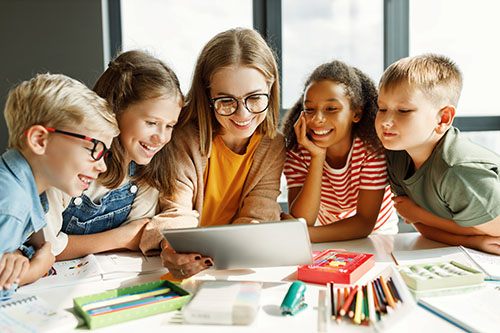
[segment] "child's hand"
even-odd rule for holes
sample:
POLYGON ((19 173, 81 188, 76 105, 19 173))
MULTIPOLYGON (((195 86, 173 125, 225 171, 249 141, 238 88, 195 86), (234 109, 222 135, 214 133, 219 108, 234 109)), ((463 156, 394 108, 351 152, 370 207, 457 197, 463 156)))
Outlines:
POLYGON ((294 126, 294 130, 297 138, 297 142, 301 145, 308 150, 312 157, 319 157, 326 158, 326 148, 319 147, 310 140, 307 136, 307 129, 306 120, 303 111, 294 126))
POLYGON ((30 266, 29 259, 27 258, 18 251, 10 253, 5 253, 1 256, 0 263, 0 288, 9 289, 13 283, 19 283, 20 279, 24 276, 29 269, 30 266))
POLYGON ((133 251, 139 251, 139 245, 143 230, 146 225, 151 219, 149 218, 144 218, 135 220, 127 224, 116 229, 119 233, 118 237, 124 242, 122 247, 133 251))
POLYGON ((493 254, 500 255, 500 237, 497 237, 485 235, 482 235, 478 236, 469 236, 474 238, 474 243, 478 244, 476 245, 478 246, 474 247, 485 252, 491 253, 493 254))
POLYGON ((30 283, 34 282, 40 278, 47 272, 48 272, 55 261, 55 257, 51 251, 51 246, 50 242, 45 242, 34 254, 30 261, 30 266, 28 271, 21 279, 19 283, 20 286, 30 283))
POLYGON ((409 197, 405 196, 397 196, 392 198, 394 203, 394 207, 397 211, 400 216, 404 218, 406 224, 411 224, 419 222, 420 218, 419 218, 422 208, 414 203, 409 197))
POLYGON ((161 253, 161 257, 163 262, 163 266, 167 268, 172 275, 177 279, 185 279, 202 271, 212 266, 213 266, 213 260, 208 257, 203 257, 198 254, 178 254, 169 246, 165 246, 161 253))

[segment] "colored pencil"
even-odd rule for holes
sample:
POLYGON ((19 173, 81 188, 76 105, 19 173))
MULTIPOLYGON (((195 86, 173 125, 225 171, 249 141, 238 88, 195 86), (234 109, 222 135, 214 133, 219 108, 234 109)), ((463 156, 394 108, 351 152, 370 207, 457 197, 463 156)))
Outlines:
POLYGON ((375 314, 375 305, 374 300, 373 287, 371 283, 368 283, 367 286, 367 297, 368 303, 369 317, 369 321, 373 323, 374 323, 376 319, 375 314))
POLYGON ((105 308, 113 307, 117 307, 126 304, 133 302, 137 302, 142 300, 146 300, 150 299, 154 297, 170 296, 174 296, 178 294, 172 291, 170 291, 165 293, 156 295, 147 296, 135 299, 129 299, 119 303, 115 303, 111 305, 109 305, 97 307, 87 310, 88 313, 95 312, 105 308))
POLYGON ((355 292, 357 289, 358 287, 357 284, 349 294, 348 298, 345 301, 342 307, 339 312, 341 316, 344 316, 347 312, 351 303, 352 303, 354 297, 356 293, 355 292))
POLYGON ((102 308, 97 310, 88 311, 87 313, 91 316, 95 316, 123 310, 151 304, 160 302, 176 298, 181 296, 177 295, 154 296, 134 301, 102 308))
POLYGON ((352 291, 355 295, 354 294, 353 299, 349 307, 347 314, 349 318, 353 318, 354 317, 355 309, 356 299, 356 295, 359 290, 359 287, 356 291, 352 290, 352 291))
POLYGON ((386 311, 387 306, 382 297, 380 289, 378 288, 378 284, 376 278, 373 282, 373 284, 375 292, 381 313, 387 313, 387 309, 386 311))
POLYGON ((342 305, 342 301, 341 288, 338 288, 337 291, 337 309, 336 313, 337 313, 336 320, 339 324, 341 320, 340 311, 342 305))
POLYGON ((333 321, 336 317, 336 313, 335 296, 334 283, 332 282, 330 283, 329 284, 330 295, 331 311, 331 318, 333 321))
POLYGON ((392 309, 394 309, 396 308, 394 300, 391 293, 388 288, 382 276, 380 276, 379 280, 383 290, 386 296, 387 301, 389 305, 392 309))
POLYGON ((363 305, 363 291, 362 287, 357 290, 356 302, 355 304, 354 319, 354 323, 359 324, 357 325, 361 324, 361 316, 363 305))
POLYGON ((169 292, 170 288, 163 287, 159 288, 142 292, 131 294, 123 295, 115 297, 97 301, 86 303, 82 305, 82 310, 86 311, 105 306, 121 303, 128 301, 136 300, 144 297, 153 296, 169 292))
POLYGON ((392 292, 393 290, 393 295, 398 301, 402 302, 402 300, 400 295, 392 278, 392 276, 388 281, 389 284, 390 282, 391 290, 392 292))
POLYGON ((366 284, 364 287, 363 285, 363 307, 361 315, 361 318, 362 322, 366 322, 369 316, 368 309, 367 289, 367 288, 366 284))

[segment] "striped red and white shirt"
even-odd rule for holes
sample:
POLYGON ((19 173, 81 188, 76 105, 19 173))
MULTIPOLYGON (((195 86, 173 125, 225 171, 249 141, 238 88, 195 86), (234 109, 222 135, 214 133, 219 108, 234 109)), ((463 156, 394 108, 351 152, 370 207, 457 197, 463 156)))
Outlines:
MULTIPOLYGON (((369 150, 360 138, 356 137, 349 153, 346 165, 341 169, 334 169, 325 162, 323 167, 321 193, 321 200, 317 223, 324 225, 338 221, 354 215, 356 211, 359 190, 378 190, 385 189, 384 197, 379 215, 374 229, 374 233, 397 233, 398 218, 392 203, 392 194, 388 185, 385 156, 383 152, 374 153, 369 150)), ((311 155, 303 146, 299 145, 294 150, 287 152, 287 156, 284 169, 288 188, 302 187, 309 169, 311 155)))

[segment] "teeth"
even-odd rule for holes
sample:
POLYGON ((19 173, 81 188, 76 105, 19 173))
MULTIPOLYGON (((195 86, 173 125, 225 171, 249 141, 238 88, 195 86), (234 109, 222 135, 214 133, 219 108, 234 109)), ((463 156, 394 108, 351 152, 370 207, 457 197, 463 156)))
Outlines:
POLYGON ((237 125, 242 126, 248 125, 252 120, 253 119, 249 119, 249 120, 242 122, 240 122, 233 120, 237 125))
POLYGON ((88 178, 85 178, 80 176, 79 179, 83 182, 90 184, 92 180, 88 178))
POLYGON ((314 134, 320 135, 324 135, 330 132, 330 130, 312 130, 314 134))
POLYGON ((157 150, 160 147, 155 147, 148 145, 144 143, 141 143, 142 146, 148 150, 153 151, 157 150))

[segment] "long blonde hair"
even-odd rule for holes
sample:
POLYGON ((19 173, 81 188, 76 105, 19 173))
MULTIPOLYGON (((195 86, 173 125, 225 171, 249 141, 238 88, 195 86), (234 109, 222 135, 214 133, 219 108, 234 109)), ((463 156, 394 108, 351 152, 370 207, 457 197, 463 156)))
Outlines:
POLYGON ((248 66, 259 70, 264 76, 270 88, 270 103, 265 121, 257 128, 257 132, 272 138, 276 135, 279 118, 279 83, 277 66, 273 52, 258 32, 250 29, 236 28, 218 34, 209 41, 201 52, 196 64, 191 87, 186 97, 186 103, 180 116, 179 125, 182 126, 191 120, 195 121, 199 128, 201 153, 205 155, 209 152, 214 134, 219 130, 220 126, 211 107, 209 89, 213 75, 220 69, 239 65, 248 66))
MULTIPOLYGON (((94 86, 93 90, 107 100, 117 117, 129 106, 135 103, 164 95, 168 97, 178 98, 181 105, 183 99, 178 78, 170 68, 160 60, 142 51, 133 50, 121 54, 109 63, 108 69, 103 73, 94 86)), ((138 165, 133 178, 140 184, 147 184, 166 194, 173 193, 175 186, 175 171, 173 153, 167 143, 153 158, 148 165, 138 165)), ((106 172, 100 175, 99 179, 102 184, 109 188, 116 188, 122 182, 128 171, 128 165, 125 161, 125 150, 120 141, 119 136, 113 140, 111 148, 113 153, 106 172)))

